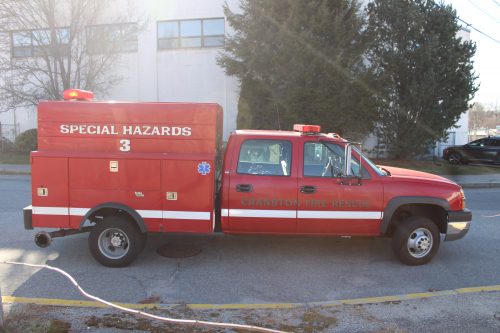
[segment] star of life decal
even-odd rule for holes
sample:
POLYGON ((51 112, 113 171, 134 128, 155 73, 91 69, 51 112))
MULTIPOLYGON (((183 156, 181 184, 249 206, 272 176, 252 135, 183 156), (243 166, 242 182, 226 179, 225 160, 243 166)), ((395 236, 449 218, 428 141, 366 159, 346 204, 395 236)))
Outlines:
POLYGON ((203 162, 198 165, 198 172, 202 174, 202 175, 206 175, 206 174, 210 173, 210 165, 205 162, 203 162))

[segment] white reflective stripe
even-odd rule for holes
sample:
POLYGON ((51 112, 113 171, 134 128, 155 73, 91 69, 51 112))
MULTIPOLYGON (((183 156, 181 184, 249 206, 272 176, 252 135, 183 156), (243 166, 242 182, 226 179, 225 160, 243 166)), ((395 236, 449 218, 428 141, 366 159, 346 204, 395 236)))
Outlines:
POLYGON ((32 209, 32 214, 35 215, 69 215, 68 212, 68 208, 66 207, 37 207, 33 206, 32 209))
POLYGON ((257 217, 266 218, 296 218, 296 210, 259 210, 247 209, 249 210, 241 209, 229 209, 229 216, 234 217, 250 217, 259 218, 257 217))
POLYGON ((166 219, 184 219, 203 220, 210 220, 210 212, 201 212, 181 211, 163 211, 163 218, 166 219))
POLYGON ((91 209, 89 208, 74 208, 70 207, 69 210, 69 215, 76 216, 85 216, 85 214, 91 209))
POLYGON ((298 211, 298 218, 323 219, 382 219, 382 213, 374 211, 332 211, 298 211))
MULTIPOLYGON (((369 212, 363 211, 305 211, 285 210, 269 210, 237 209, 221 209, 221 216, 265 218, 295 218, 328 219, 383 219, 383 212, 379 212, 373 211, 369 212)), ((149 210, 137 210, 141 217, 146 218, 182 219, 205 220, 210 220, 210 212, 171 211, 149 210)), ((83 216, 90 210, 89 208, 43 207, 38 207, 32 206, 32 215, 60 215, 83 216)))
MULTIPOLYGON (((175 219, 181 219, 206 220, 210 220, 210 212, 200 212, 178 211, 145 210, 137 210, 137 212, 142 218, 175 219)), ((32 206, 32 215, 60 215, 83 216, 90 210, 89 208, 61 207, 36 207, 32 206)))
POLYGON ((140 216, 144 218, 162 218, 162 211, 160 210, 137 210, 137 214, 138 212, 140 216))

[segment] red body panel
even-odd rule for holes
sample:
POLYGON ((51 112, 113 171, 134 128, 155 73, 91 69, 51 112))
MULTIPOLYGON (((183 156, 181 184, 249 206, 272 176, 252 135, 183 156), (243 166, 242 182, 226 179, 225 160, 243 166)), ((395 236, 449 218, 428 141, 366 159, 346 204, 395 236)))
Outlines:
POLYGON ((149 231, 210 233, 213 229, 214 213, 215 172, 222 169, 222 108, 216 104, 172 103, 143 103, 79 102, 41 102, 38 109, 38 129, 39 151, 31 153, 32 167, 33 220, 36 227, 79 228, 86 213, 95 206, 111 202, 123 204, 135 210, 143 217, 149 231), (40 187, 47 188, 48 196, 39 196, 37 192, 40 187), (175 193, 175 200, 167 200, 167 192, 175 193))
POLYGON ((163 231, 170 232, 197 233, 212 233, 214 225, 214 199, 215 191, 213 187, 215 171, 205 175, 199 174, 193 175, 192 170, 197 169, 199 164, 205 162, 213 165, 214 160, 164 160, 162 168, 162 185, 166 192, 177 192, 177 200, 167 200, 165 194, 162 199, 164 212, 178 211, 183 212, 181 216, 173 216, 169 213, 165 213, 165 218, 163 224, 163 231), (194 218, 197 214, 195 213, 205 213, 201 218, 194 218), (185 219, 190 214, 194 214, 193 218, 185 219))
POLYGON ((65 228, 69 227, 69 216, 67 210, 69 206, 68 191, 68 157, 40 157, 32 159, 31 172, 32 199, 33 213, 33 227, 65 228), (47 191, 47 196, 42 196, 38 195, 38 188, 45 188, 47 191), (47 209, 44 207, 55 207, 60 208, 53 210, 47 209))
POLYGON ((69 179, 69 184, 71 189, 93 189, 116 190, 134 190, 138 191, 153 190, 160 190, 161 186, 160 175, 160 160, 137 159, 123 158, 112 160, 118 164, 118 172, 110 172, 110 159, 94 158, 70 158, 69 163, 69 168, 70 172, 69 179))
POLYGON ((121 147, 120 140, 130 140, 130 153, 166 153, 215 154, 220 147, 222 140, 217 136, 222 134, 222 108, 216 104, 173 103, 91 102, 77 102, 53 101, 49 102, 41 102, 38 107, 38 151, 116 152, 120 152, 121 147))

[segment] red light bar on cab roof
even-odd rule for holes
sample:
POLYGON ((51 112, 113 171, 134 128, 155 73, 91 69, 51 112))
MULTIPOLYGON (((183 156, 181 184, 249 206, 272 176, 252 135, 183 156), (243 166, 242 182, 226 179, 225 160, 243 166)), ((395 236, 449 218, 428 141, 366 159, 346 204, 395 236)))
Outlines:
POLYGON ((70 100, 72 99, 85 100, 89 101, 93 99, 95 95, 91 92, 82 90, 75 89, 71 89, 69 90, 64 91, 63 95, 64 99, 70 100))
POLYGON ((320 133, 321 127, 322 126, 315 125, 311 125, 295 124, 294 127, 294 131, 305 133, 320 133))

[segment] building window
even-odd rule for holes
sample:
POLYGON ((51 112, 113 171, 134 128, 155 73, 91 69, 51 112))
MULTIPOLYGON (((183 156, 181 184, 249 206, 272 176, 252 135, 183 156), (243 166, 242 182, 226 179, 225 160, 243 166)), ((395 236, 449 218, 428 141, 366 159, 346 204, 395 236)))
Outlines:
POLYGON ((51 56, 56 47, 61 47, 61 51, 68 52, 69 49, 70 32, 68 28, 59 28, 54 31, 56 39, 56 44, 52 46, 51 30, 47 29, 20 31, 15 31, 11 32, 12 57, 28 57, 51 56))
POLYGON ((94 54, 122 52, 137 52, 138 48, 138 32, 136 23, 124 23, 120 24, 111 24, 91 26, 87 27, 87 37, 88 53, 94 54))
POLYGON ((218 19, 210 19, 188 20, 174 21, 158 22, 158 49, 200 48, 203 47, 220 47, 224 46, 224 33, 225 29, 224 24, 224 18, 218 19))

